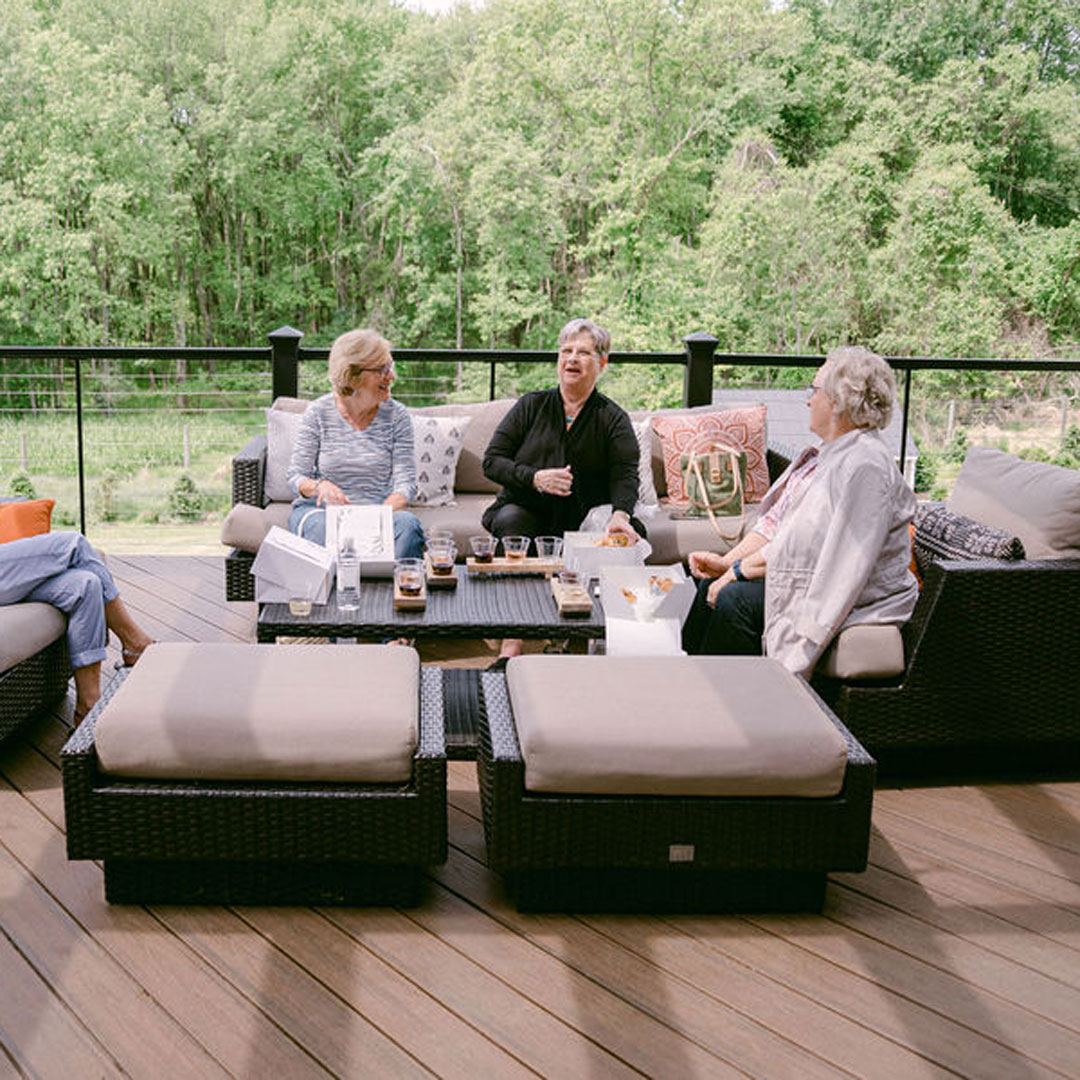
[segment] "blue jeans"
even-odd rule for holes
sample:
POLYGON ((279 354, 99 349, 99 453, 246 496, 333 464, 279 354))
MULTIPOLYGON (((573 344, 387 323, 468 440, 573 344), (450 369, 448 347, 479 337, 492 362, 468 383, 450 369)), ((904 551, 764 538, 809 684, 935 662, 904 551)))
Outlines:
POLYGON ((81 668, 103 661, 106 656, 107 630, 104 605, 116 599, 119 593, 111 574, 85 538, 80 533, 64 531, 39 535, 16 540, 0 545, 0 604, 30 601, 50 603, 68 616, 67 640, 72 668, 81 668))
POLYGON ((765 588, 764 578, 744 582, 732 581, 719 591, 715 608, 709 606, 706 599, 708 589, 714 579, 705 579, 699 582, 696 596, 683 627, 682 644, 687 653, 694 655, 760 655, 762 651, 762 636, 764 628, 765 588))
MULTIPOLYGON (((393 512, 393 522, 395 549, 395 558, 422 558, 424 549, 424 532, 419 520, 411 511, 402 510, 393 512)), ((290 513, 288 527, 291 532, 299 533, 301 521, 309 511, 313 511, 303 524, 303 537, 324 546, 326 541, 326 514, 324 508, 316 508, 316 499, 303 499, 294 504, 290 513)))

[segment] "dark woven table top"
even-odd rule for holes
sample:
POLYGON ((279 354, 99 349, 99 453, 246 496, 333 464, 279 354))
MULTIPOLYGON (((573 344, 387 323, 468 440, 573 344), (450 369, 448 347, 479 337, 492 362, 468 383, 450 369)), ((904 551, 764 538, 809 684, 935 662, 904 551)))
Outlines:
POLYGON ((258 617, 257 632, 259 642, 271 642, 281 636, 376 637, 403 636, 555 638, 598 638, 604 635, 604 616, 599 600, 594 598, 591 614, 564 617, 558 613, 548 580, 538 576, 505 576, 471 577, 458 566, 458 585, 452 589, 430 589, 424 611, 394 611, 392 581, 366 578, 361 584, 359 609, 341 612, 332 593, 329 603, 314 606, 309 617, 292 616, 286 603, 263 604, 258 617))

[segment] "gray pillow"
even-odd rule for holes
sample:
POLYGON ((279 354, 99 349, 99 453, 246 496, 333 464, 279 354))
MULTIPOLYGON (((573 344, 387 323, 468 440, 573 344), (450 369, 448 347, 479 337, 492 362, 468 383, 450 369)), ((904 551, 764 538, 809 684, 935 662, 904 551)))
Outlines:
POLYGON ((1026 557, 1021 539, 1002 530, 983 525, 965 516, 952 512, 943 503, 921 502, 916 505, 915 519, 914 552, 920 575, 925 576, 932 562, 943 559, 984 559, 1017 560, 1026 557))

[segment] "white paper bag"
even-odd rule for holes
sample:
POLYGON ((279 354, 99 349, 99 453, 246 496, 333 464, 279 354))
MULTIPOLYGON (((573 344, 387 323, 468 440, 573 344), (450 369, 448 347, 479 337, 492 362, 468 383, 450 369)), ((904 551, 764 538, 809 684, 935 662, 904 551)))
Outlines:
POLYGON ((328 599, 334 564, 333 557, 329 549, 274 525, 263 539, 251 569, 256 578, 255 599, 259 602, 286 602, 294 598, 308 598, 314 603, 325 603, 328 599))
POLYGON ((335 560, 342 540, 347 537, 352 540, 360 560, 362 577, 393 577, 394 557, 393 510, 388 504, 374 505, 347 505, 326 507, 326 545, 335 560))
POLYGON ((680 563, 669 566, 603 567, 600 576, 600 596, 605 615, 605 650, 607 655, 640 656, 683 655, 681 644, 681 629, 696 593, 696 585, 685 573, 680 563), (650 578, 670 581, 670 587, 658 597, 651 595, 648 587, 650 578), (628 594, 636 597, 632 603, 628 598, 628 594))

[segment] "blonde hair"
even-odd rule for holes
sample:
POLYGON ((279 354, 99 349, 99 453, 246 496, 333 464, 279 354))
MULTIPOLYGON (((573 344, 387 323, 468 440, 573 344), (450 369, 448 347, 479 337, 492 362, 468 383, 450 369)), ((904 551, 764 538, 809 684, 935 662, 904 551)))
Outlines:
POLYGON ((354 329, 339 336, 331 346, 328 364, 329 381, 334 390, 339 392, 348 387, 364 371, 379 367, 392 361, 391 344, 373 329, 354 329))
POLYGON ((607 357, 609 353, 611 340, 610 333, 604 328, 585 318, 575 318, 566 324, 559 333, 557 346, 561 347, 569 339, 581 333, 588 333, 592 339, 595 349, 600 356, 607 357))
POLYGON ((821 372, 821 387, 834 404, 838 413, 846 415, 857 428, 884 429, 890 420, 897 392, 895 376, 891 367, 882 357, 861 346, 844 346, 829 351, 821 372))

